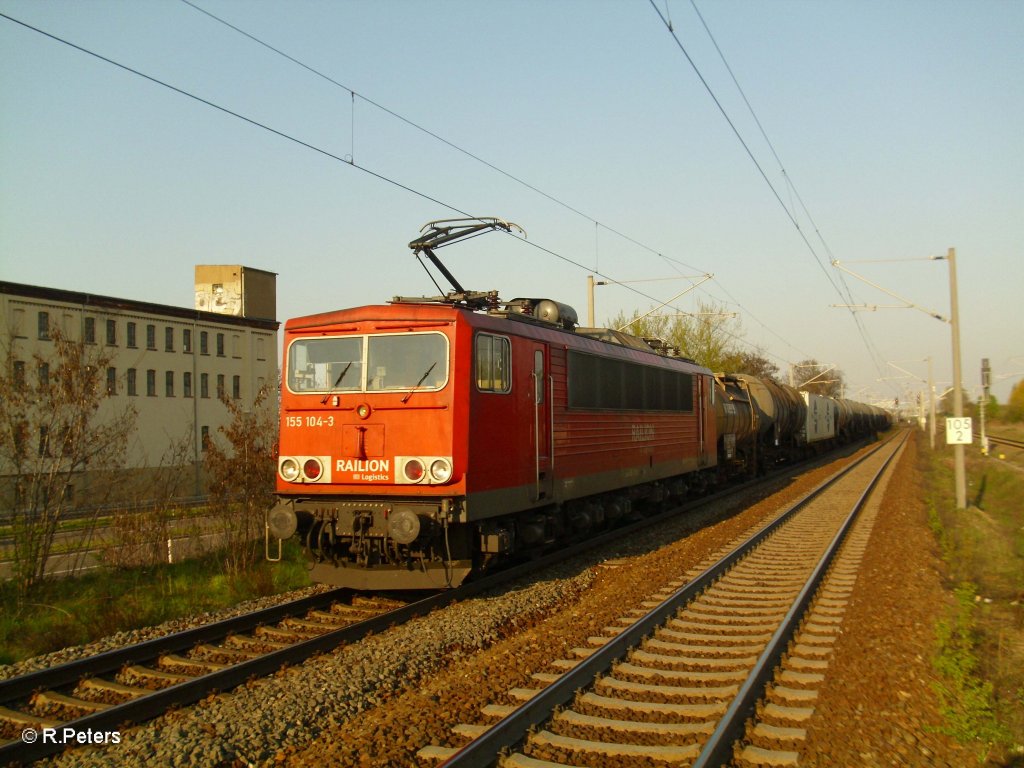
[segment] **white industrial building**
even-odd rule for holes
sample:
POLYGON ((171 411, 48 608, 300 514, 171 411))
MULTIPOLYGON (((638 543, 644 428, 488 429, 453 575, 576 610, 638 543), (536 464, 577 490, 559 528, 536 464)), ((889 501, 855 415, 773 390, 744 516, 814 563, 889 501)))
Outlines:
MULTIPOLYGON (((59 328, 66 338, 101 348, 109 361, 105 377, 109 396, 103 407, 116 409, 129 403, 137 413, 136 427, 127 447, 127 466, 144 482, 147 473, 166 461, 172 446, 186 443, 182 462, 177 464, 183 495, 202 495, 205 491, 202 469, 204 444, 230 417, 218 394, 222 392, 248 409, 262 386, 278 387, 276 296, 276 274, 240 266, 196 266, 194 309, 0 281, 0 315, 4 322, 0 342, 18 377, 29 384, 50 373, 37 361, 51 355, 53 330, 59 328)), ((10 480, 11 467, 3 467, 0 472, 10 480)))

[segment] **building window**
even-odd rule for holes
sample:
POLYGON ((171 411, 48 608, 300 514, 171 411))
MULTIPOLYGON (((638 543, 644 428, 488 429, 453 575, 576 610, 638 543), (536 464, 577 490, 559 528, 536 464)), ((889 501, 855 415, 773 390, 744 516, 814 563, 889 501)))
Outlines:
POLYGON ((167 371, 165 375, 165 397, 174 397, 174 371, 167 371))
POLYGON ((149 323, 146 328, 146 344, 148 350, 156 350, 156 342, 155 325, 149 323))
POLYGON ((217 374, 217 395, 218 399, 223 399, 225 396, 225 375, 221 374, 217 374))
POLYGON ((96 340, 96 335, 95 318, 91 317, 86 317, 84 320, 83 335, 85 344, 86 343, 94 344, 96 340))
POLYGON ((126 330, 126 343, 128 348, 136 348, 137 344, 136 341, 136 322, 128 322, 126 330))
POLYGON ((25 377, 26 365, 24 361, 18 360, 13 361, 13 383, 16 390, 23 390, 25 386, 25 377))
POLYGON ((183 352, 187 354, 192 354, 192 333, 191 329, 183 329, 182 343, 183 347, 183 352))
POLYGON ((147 371, 147 396, 154 397, 156 396, 156 372, 152 368, 147 371))
POLYGON ((25 322, 25 310, 16 307, 12 312, 13 317, 12 324, 12 333, 15 338, 27 338, 25 335, 26 329, 24 324, 25 322))
POLYGON ((209 355, 208 332, 204 331, 200 331, 200 354, 205 355, 209 355))
POLYGON ((112 319, 108 319, 106 322, 106 344, 112 346, 116 345, 116 320, 112 319))
POLYGON ((45 311, 40 311, 38 314, 38 338, 41 340, 49 340, 50 336, 49 313, 45 311))
POLYGON ((233 377, 233 384, 232 395, 234 399, 241 399, 241 378, 238 374, 233 377))
POLYGON ((258 337, 256 340, 256 358, 261 361, 265 360, 264 339, 258 337))
POLYGON ((174 331, 173 327, 165 327, 165 351, 170 352, 174 352, 174 331))
POLYGON ((44 362, 40 362, 37 367, 38 383, 40 389, 47 389, 49 386, 49 364, 44 362))
POLYGON ((131 368, 127 370, 127 376, 126 380, 127 384, 127 394, 130 396, 137 396, 137 373, 135 368, 131 368))
POLYGON ((236 359, 241 357, 241 351, 240 336, 236 334, 232 334, 232 356, 236 359))
MULTIPOLYGON (((21 420, 13 425, 12 435, 12 439, 14 451, 14 457, 18 459, 22 459, 26 457, 26 452, 28 441, 28 435, 29 431, 27 421, 21 420)), ((18 490, 24 486, 16 483, 15 485, 16 499, 18 499, 18 490)))
POLYGON ((112 367, 107 367, 107 385, 106 390, 108 395, 112 396, 116 394, 116 368, 112 367))
POLYGON ((201 388, 200 396, 203 398, 209 398, 209 378, 207 373, 201 373, 200 376, 200 390, 201 388))
POLYGON ((204 452, 208 450, 210 441, 209 427, 205 425, 201 427, 201 445, 204 452))
POLYGON ((222 333, 216 333, 216 352, 217 356, 221 357, 225 357, 225 335, 222 333))
POLYGON ((183 372, 183 397, 188 398, 192 398, 193 394, 192 391, 192 372, 183 372))

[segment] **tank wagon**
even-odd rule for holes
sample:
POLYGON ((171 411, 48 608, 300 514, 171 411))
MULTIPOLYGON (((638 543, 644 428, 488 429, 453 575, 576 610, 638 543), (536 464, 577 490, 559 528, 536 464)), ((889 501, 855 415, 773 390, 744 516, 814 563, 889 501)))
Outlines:
MULTIPOLYGON (((313 562, 313 580, 358 589, 428 589, 456 586, 468 576, 526 552, 547 550, 724 479, 732 471, 748 472, 795 452, 807 427, 808 402, 793 390, 751 377, 716 375, 692 361, 659 353, 648 342, 608 329, 579 328, 574 310, 548 298, 520 298, 505 302, 495 293, 466 292, 435 257, 434 248, 482 231, 515 227, 494 218, 430 223, 428 234, 409 245, 441 270, 456 289, 442 297, 407 299, 295 318, 286 322, 277 486, 278 502, 268 515, 268 536, 284 539, 298 535, 313 562)), ((883 426, 870 407, 838 400, 831 439, 849 438, 883 426)), ((818 424, 804 442, 823 440, 818 424)))
POLYGON ((759 474, 780 463, 793 460, 886 430, 892 425, 891 414, 883 409, 859 402, 833 398, 795 389, 788 385, 747 375, 718 373, 714 376, 717 397, 713 398, 721 475, 729 477, 739 474, 759 474))

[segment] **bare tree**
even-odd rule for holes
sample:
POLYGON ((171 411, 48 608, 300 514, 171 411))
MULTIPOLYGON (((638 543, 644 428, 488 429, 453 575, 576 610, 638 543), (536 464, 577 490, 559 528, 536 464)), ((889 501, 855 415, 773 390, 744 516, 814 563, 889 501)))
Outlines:
POLYGON ((735 365, 727 370, 727 372, 748 374, 762 379, 779 380, 779 367, 766 358, 761 350, 756 351, 745 351, 737 354, 735 365))
POLYGON ((131 502, 113 510, 110 524, 104 531, 103 560, 115 568, 149 565, 165 562, 168 557, 168 540, 172 532, 171 524, 181 511, 180 501, 182 486, 186 483, 181 470, 190 460, 194 444, 194 430, 190 430, 167 446, 157 467, 152 471, 144 474, 142 483, 135 483, 127 495, 131 502))
POLYGON ((33 354, 31 361, 19 359, 15 333, 8 334, 0 383, 0 463, 4 477, 5 506, 11 510, 14 545, 15 576, 20 596, 24 596, 43 579, 61 519, 75 506, 96 506, 111 497, 125 460, 125 447, 136 423, 136 412, 131 406, 119 407, 110 399, 116 387, 110 355, 101 348, 69 339, 60 329, 52 329, 46 352, 33 354), (29 382, 29 363, 35 370, 35 382, 29 382))
POLYGON ((839 398, 842 394, 844 386, 844 377, 842 371, 836 367, 828 364, 823 364, 814 359, 808 359, 795 364, 796 376, 795 382, 797 389, 824 396, 839 398))
POLYGON ((211 510, 219 524, 226 549, 226 565, 229 572, 236 573, 252 566, 256 560, 263 535, 265 515, 273 503, 277 431, 276 394, 265 387, 257 395, 250 411, 246 411, 239 402, 222 396, 221 400, 229 410, 230 422, 218 430, 228 445, 222 447, 218 439, 210 439, 205 446, 206 464, 210 479, 211 510))

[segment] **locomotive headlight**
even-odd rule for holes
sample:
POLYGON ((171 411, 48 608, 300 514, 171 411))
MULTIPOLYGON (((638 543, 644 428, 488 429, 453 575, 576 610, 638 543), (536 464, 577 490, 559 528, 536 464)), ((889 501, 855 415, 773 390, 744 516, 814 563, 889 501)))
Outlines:
POLYGON ((410 482, 416 483, 423 479, 425 472, 424 464, 418 459, 414 458, 407 460, 403 468, 403 473, 406 479, 410 482))
POLYGON ((298 462, 294 459, 289 457, 281 460, 279 467, 279 472, 282 478, 288 482, 294 482, 299 478, 300 472, 300 467, 298 462))
POLYGON ((315 481, 319 478, 323 471, 323 468, 319 460, 314 458, 309 458, 304 463, 302 469, 303 473, 308 480, 315 481))
POLYGON ((449 460, 445 458, 438 458, 431 463, 430 468, 430 475, 434 482, 441 483, 446 483, 452 478, 452 466, 449 460))

